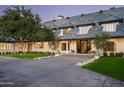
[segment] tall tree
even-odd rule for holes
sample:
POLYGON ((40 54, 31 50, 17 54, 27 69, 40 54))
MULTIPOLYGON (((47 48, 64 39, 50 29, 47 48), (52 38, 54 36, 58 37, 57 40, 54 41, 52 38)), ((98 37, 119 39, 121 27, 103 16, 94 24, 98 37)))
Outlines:
POLYGON ((4 14, 5 15, 1 16, 0 21, 0 29, 2 36, 7 37, 12 37, 19 41, 20 41, 22 48, 22 52, 23 50, 23 42, 26 41, 31 41, 42 40, 46 40, 50 38, 53 37, 52 30, 49 29, 45 27, 44 28, 41 22, 41 20, 38 14, 34 14, 31 10, 30 8, 23 6, 11 6, 7 8, 6 8, 4 12, 4 14), (49 38, 47 38, 48 36, 49 38))
POLYGON ((108 33, 107 32, 103 32, 99 34, 96 34, 95 37, 94 44, 96 47, 97 51, 100 55, 101 57, 103 54, 104 49, 108 48, 109 43, 108 45, 110 37, 108 33))

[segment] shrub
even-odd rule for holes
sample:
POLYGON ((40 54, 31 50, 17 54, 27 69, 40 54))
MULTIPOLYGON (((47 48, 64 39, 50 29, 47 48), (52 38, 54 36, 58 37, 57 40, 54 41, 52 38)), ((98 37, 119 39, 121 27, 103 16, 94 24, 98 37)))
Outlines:
POLYGON ((52 51, 52 55, 55 55, 54 51, 53 53, 52 51))
POLYGON ((10 54, 14 54, 14 52, 10 52, 10 54))
POLYGON ((19 54, 19 52, 15 52, 15 54, 19 54))
POLYGON ((107 51, 106 53, 105 51, 103 54, 104 57, 107 57, 108 55, 107 51))
POLYGON ((114 52, 110 52, 110 56, 113 57, 115 56, 114 52))
POLYGON ((47 55, 49 55, 49 52, 46 52, 47 55))
POLYGON ((42 50, 40 53, 41 54, 43 54, 42 50))
POLYGON ((2 52, 3 55, 7 53, 3 52, 2 52))
POLYGON ((123 57, 123 52, 120 52, 116 53, 116 56, 119 57, 123 57))
POLYGON ((9 54, 7 51, 6 54, 9 54))
POLYGON ((24 52, 20 51, 17 53, 21 54, 24 52))

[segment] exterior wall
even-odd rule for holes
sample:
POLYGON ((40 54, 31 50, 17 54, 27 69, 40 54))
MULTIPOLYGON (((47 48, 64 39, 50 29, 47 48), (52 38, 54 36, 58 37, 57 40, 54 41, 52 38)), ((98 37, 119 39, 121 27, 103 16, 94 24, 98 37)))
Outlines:
POLYGON ((77 53, 77 44, 76 40, 71 41, 69 42, 70 44, 70 51, 69 49, 70 53, 77 53))
MULTIPOLYGON (((59 45, 58 44, 58 48, 56 51, 60 50, 59 51, 64 54, 73 53, 77 53, 77 41, 75 40, 72 40, 68 41, 58 41, 59 45), (63 51, 62 48, 62 43, 66 43, 66 50, 63 51)), ((52 51, 52 50, 49 46, 48 42, 42 42, 43 44, 43 48, 38 48, 38 43, 42 43, 40 42, 30 42, 31 44, 31 51, 46 52, 56 52, 54 51, 52 51)), ((115 52, 124 52, 124 38, 114 38, 109 40, 114 41, 115 45, 115 52)), ((0 52, 19 52, 21 48, 21 44, 18 43, 20 42, 15 42, 17 43, 8 43, 11 45, 11 49, 10 47, 9 49, 5 47, 6 48, 2 49, 0 47, 0 52)), ((29 42, 25 42, 24 45, 24 52, 27 52, 29 47, 28 48, 29 42)), ((91 45, 91 53, 96 51, 96 49, 94 45, 92 43, 91 45)), ((0 44, 6 44, 5 42, 0 42, 0 44)), ((5 46, 7 45, 3 45, 5 46)))
POLYGON ((118 52, 124 52, 124 38, 114 38, 116 39, 112 39, 110 40, 115 42, 115 51, 118 52))
POLYGON ((59 41, 59 44, 58 49, 61 53, 65 54, 68 54, 69 53, 68 48, 68 41, 59 41), (62 48, 62 43, 66 43, 66 50, 63 51, 62 48))
MULTIPOLYGON (((113 52, 124 52, 124 38, 112 38, 114 39, 110 39, 111 42, 112 40, 115 44, 115 51, 113 52)), ((91 51, 96 51, 96 47, 92 44, 91 47, 91 51)))
MULTIPOLYGON (((74 41, 58 41, 58 47, 56 51, 58 51, 58 50, 62 53, 64 54, 73 53, 71 52, 76 53, 76 40, 74 41), (61 47, 62 47, 62 43, 66 43, 66 49, 64 52, 61 47)), ((52 50, 49 46, 48 42, 42 42, 43 44, 43 48, 38 48, 38 45, 37 47, 38 43, 42 43, 40 42, 32 42, 32 51, 36 52, 34 51, 41 52, 56 52, 52 50)))
POLYGON ((1 42, 0 43, 0 52, 13 52, 13 43, 1 42))
POLYGON ((37 45, 41 43, 41 42, 33 42, 32 45, 32 51, 43 52, 52 52, 52 51, 49 46, 48 42, 42 42, 43 43, 43 48, 38 48, 38 46, 37 45))
POLYGON ((61 53, 66 54, 72 53, 76 53, 76 48, 77 50, 76 45, 76 40, 73 40, 69 41, 59 41, 59 45, 58 49, 61 53), (62 43, 66 43, 66 50, 63 51, 62 48, 62 43))

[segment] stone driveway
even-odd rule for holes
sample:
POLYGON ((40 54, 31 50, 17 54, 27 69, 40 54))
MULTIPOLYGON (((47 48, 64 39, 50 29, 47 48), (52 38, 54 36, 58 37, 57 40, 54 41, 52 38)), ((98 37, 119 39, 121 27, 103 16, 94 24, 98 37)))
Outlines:
POLYGON ((36 60, 22 59, 10 58, 4 57, 0 57, 0 87, 5 86, 28 87, 108 87, 112 86, 113 87, 124 86, 124 83, 122 82, 111 78, 94 72, 84 69, 75 65, 76 63, 81 62, 85 60, 87 60, 92 57, 90 56, 84 56, 86 57, 78 56, 70 56, 66 55, 64 56, 56 57, 45 59, 36 60))

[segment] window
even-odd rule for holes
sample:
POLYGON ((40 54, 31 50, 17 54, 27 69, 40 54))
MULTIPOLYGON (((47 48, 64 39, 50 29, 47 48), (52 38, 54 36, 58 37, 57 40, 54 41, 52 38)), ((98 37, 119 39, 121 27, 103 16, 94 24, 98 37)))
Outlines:
POLYGON ((38 49, 42 49, 43 47, 43 42, 39 42, 37 43, 36 44, 36 48, 38 49))
POLYGON ((67 35, 70 31, 68 28, 64 28, 66 29, 63 29, 63 35, 67 35))
POLYGON ((66 43, 62 43, 61 46, 61 50, 64 51, 66 50, 66 43))
POLYGON ((10 43, 0 43, 0 50, 10 50, 12 46, 12 44, 10 43))
POLYGON ((60 32, 59 36, 67 35, 71 30, 71 28, 63 28, 65 29, 61 29, 60 32))
POLYGON ((92 26, 81 26, 83 27, 79 27, 79 31, 78 34, 87 34, 89 30, 92 26))
POLYGON ((11 49, 11 44, 10 43, 6 43, 6 49, 9 50, 11 49))
POLYGON ((103 30, 105 32, 115 32, 116 30, 116 28, 118 24, 117 22, 115 23, 110 23, 102 24, 103 30))
POLYGON ((106 51, 114 51, 115 49, 115 43, 113 41, 109 41, 107 45, 107 48, 103 50, 106 51))

